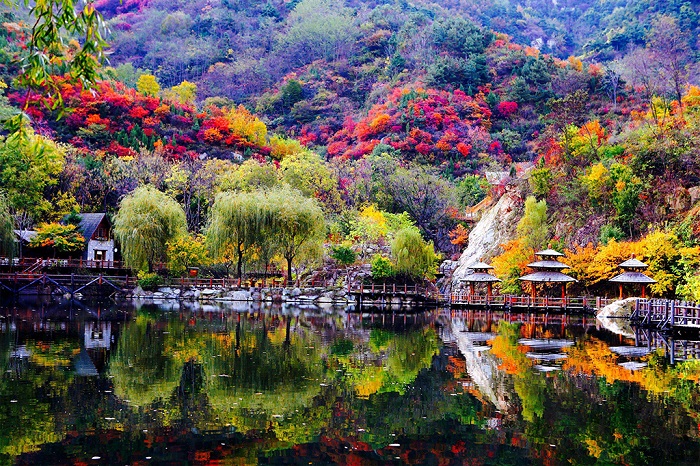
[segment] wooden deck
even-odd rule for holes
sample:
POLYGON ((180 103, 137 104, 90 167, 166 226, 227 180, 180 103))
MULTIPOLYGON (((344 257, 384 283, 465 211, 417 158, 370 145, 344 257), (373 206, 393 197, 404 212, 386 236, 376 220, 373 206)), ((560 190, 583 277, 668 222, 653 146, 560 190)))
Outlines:
POLYGON ((659 330, 688 329, 700 331, 700 306, 698 303, 673 300, 651 299, 638 299, 635 304, 635 308, 631 316, 632 322, 640 326, 654 328, 659 330))
POLYGON ((348 288, 348 293, 352 295, 356 298, 356 302, 361 306, 367 304, 399 305, 420 304, 439 304, 444 302, 444 298, 436 288, 417 284, 397 284, 393 283, 369 284, 360 283, 358 284, 351 284, 348 288))
POLYGON ((122 293, 128 288, 135 285, 135 279, 127 275, 113 276, 100 274, 94 275, 60 274, 36 273, 0 273, 0 290, 16 294, 26 293, 43 295, 56 293, 73 295, 90 291, 98 291, 102 294, 122 293))
POLYGON ((592 312, 607 305, 611 300, 598 297, 539 297, 508 295, 476 295, 463 292, 456 292, 451 295, 450 300, 451 306, 457 308, 479 308, 500 309, 508 311, 553 311, 576 312, 592 312))

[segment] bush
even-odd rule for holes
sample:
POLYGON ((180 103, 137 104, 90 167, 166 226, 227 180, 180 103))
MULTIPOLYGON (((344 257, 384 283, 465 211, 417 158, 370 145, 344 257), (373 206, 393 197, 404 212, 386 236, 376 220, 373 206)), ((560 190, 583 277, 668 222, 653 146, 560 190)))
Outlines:
POLYGON ((350 247, 342 245, 333 246, 331 256, 339 265, 347 266, 353 264, 356 260, 357 255, 350 247))
POLYGON ((619 241, 625 238, 624 232, 617 226, 608 224, 601 227, 600 234, 600 242, 604 245, 608 245, 609 241, 613 239, 619 241))
POLYGON ((138 279, 137 283, 142 289, 151 291, 155 289, 163 283, 162 277, 156 273, 151 273, 142 271, 138 273, 138 279))
POLYGON ((388 258, 382 256, 377 254, 373 258, 371 264, 371 272, 373 280, 383 280, 389 278, 395 277, 395 272, 391 262, 388 258))

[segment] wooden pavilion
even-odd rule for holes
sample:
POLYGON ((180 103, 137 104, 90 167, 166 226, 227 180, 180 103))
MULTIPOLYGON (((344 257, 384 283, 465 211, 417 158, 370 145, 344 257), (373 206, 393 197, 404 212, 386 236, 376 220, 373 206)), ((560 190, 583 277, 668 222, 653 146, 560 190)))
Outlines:
POLYGON ((483 262, 479 262, 467 268, 473 272, 468 274, 461 281, 468 285, 469 295, 474 295, 475 291, 475 287, 479 284, 486 284, 487 297, 492 295, 492 284, 498 282, 502 281, 488 272, 493 269, 493 267, 483 262))
POLYGON ((562 270, 570 268, 569 266, 559 261, 558 257, 564 257, 564 254, 558 252, 552 249, 542 250, 534 254, 541 259, 526 266, 536 271, 520 277, 519 280, 532 283, 532 298, 536 298, 536 283, 546 284, 551 283, 557 283, 561 284, 561 297, 566 298, 566 284, 572 282, 576 282, 577 280, 563 273, 562 270))
POLYGON ((609 282, 616 283, 619 285, 619 298, 623 299, 623 284, 641 284, 641 297, 646 299, 646 286, 649 284, 656 283, 656 281, 642 272, 644 270, 648 267, 648 265, 638 260, 633 255, 630 259, 618 265, 624 272, 610 279, 609 282))

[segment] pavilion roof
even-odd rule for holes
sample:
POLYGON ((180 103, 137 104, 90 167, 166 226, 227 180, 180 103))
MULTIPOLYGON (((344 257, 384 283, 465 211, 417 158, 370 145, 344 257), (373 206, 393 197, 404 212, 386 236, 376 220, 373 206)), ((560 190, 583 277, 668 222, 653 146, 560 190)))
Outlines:
POLYGON ((497 282, 501 282, 500 279, 488 273, 478 272, 466 275, 461 281, 469 283, 476 283, 497 282))
POLYGON ((572 282, 576 282, 577 280, 567 275, 557 271, 538 271, 519 278, 519 280, 524 281, 536 282, 541 283, 554 282, 561 283, 572 282))
POLYGON ((535 255, 540 256, 545 256, 562 257, 565 255, 553 249, 547 249, 545 250, 539 251, 535 253, 535 255))
POLYGON ((610 282, 621 283, 636 283, 645 284, 656 283, 657 281, 640 272, 625 272, 616 276, 609 280, 610 282))
POLYGON ((529 267, 537 269, 566 269, 571 267, 559 261, 551 260, 544 260, 542 261, 537 261, 526 265, 529 267))
POLYGON ((494 268, 494 267, 486 263, 482 262, 478 262, 468 267, 467 268, 475 271, 480 270, 489 270, 494 268))
POLYGON ((649 266, 633 257, 632 258, 620 264, 619 265, 620 268, 631 268, 629 269, 638 268, 646 268, 649 266))

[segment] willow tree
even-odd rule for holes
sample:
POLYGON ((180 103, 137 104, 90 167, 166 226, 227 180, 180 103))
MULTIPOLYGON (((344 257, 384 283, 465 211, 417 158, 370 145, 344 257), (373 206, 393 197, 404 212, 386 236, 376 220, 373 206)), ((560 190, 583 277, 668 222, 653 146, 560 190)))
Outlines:
POLYGON ((311 247, 322 242, 325 229, 325 221, 322 210, 316 200, 305 197, 300 192, 288 187, 273 189, 267 193, 267 203, 272 214, 273 222, 270 229, 270 233, 276 242, 278 250, 287 263, 287 279, 292 281, 292 262, 305 252, 316 254, 320 248, 311 247))
POLYGON ((11 257, 14 255, 15 249, 14 220, 10 212, 9 204, 4 194, 0 193, 0 254, 7 257, 11 257))
POLYGON ((272 225, 272 214, 266 201, 264 192, 258 191, 253 193, 237 192, 225 192, 218 194, 212 207, 206 236, 209 248, 214 258, 222 257, 232 245, 236 253, 238 278, 242 278, 242 265, 247 253, 264 243, 261 239, 263 235, 267 235, 272 225))
POLYGON ((391 249, 395 264, 396 272, 420 279, 433 276, 436 270, 436 265, 438 258, 434 250, 433 243, 424 241, 419 230, 415 227, 406 227, 397 232, 391 245, 391 249))
POLYGON ((183 209, 175 200, 165 194, 150 186, 143 186, 138 188, 124 198, 121 202, 119 210, 114 220, 114 233, 122 248, 122 254, 127 265, 133 269, 142 269, 146 266, 150 273, 155 262, 164 262, 166 258, 166 243, 186 233, 186 217, 183 209))

